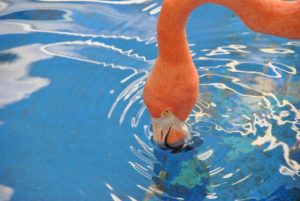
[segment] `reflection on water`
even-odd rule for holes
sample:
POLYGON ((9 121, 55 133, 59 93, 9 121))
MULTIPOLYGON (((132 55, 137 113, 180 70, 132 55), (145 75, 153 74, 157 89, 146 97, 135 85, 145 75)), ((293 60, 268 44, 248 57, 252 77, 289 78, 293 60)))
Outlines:
POLYGON ((0 108, 6 105, 23 99, 27 97, 32 93, 49 84, 49 80, 45 78, 33 77, 28 75, 28 69, 31 63, 45 59, 51 58, 51 55, 46 55, 39 51, 40 44, 30 44, 32 45, 22 46, 6 50, 1 54, 2 58, 0 70, 0 85, 1 93, 0 104, 0 108))
POLYGON ((9 187, 2 185, 0 185, 0 199, 3 200, 10 200, 12 195, 14 191, 14 190, 9 187))
POLYGON ((6 154, 0 161, 0 200, 129 200, 133 201, 180 200, 278 200, 296 201, 300 198, 300 151, 299 74, 298 70, 300 46, 299 42, 258 34, 251 32, 229 11, 222 7, 207 5, 193 13, 187 30, 190 41, 190 46, 200 79, 200 97, 187 123, 192 135, 188 148, 179 153, 171 153, 167 150, 160 150, 153 144, 149 114, 143 102, 143 87, 157 54, 155 33, 156 19, 162 2, 141 0, 107 1, 42 0, 34 2, 23 0, 17 3, 12 1, 0 2, 0 25, 6 29, 0 29, 1 44, 0 49, 0 140, 1 144, 0 153, 6 154))

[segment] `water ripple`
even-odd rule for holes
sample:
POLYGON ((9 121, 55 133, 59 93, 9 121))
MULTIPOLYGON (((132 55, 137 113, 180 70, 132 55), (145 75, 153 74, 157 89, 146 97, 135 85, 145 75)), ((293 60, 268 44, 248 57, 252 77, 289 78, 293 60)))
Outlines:
MULTIPOLYGON (((263 158, 279 148, 282 150, 280 158, 284 160, 284 165, 274 158, 273 171, 279 171, 281 175, 288 176, 295 180, 299 180, 297 174, 300 169, 299 163, 290 157, 290 151, 291 141, 298 141, 300 132, 297 126, 299 122, 299 110, 288 100, 278 97, 273 92, 278 89, 278 83, 274 82, 275 79, 282 79, 288 75, 292 76, 297 74, 296 68, 277 61, 270 61, 266 63, 244 62, 229 58, 214 58, 215 54, 229 55, 236 52, 251 54, 246 45, 229 45, 216 48, 213 54, 195 59, 201 61, 206 61, 208 65, 198 67, 201 82, 200 87, 205 87, 199 100, 187 122, 192 127, 198 127, 193 135, 198 136, 197 129, 201 129, 200 135, 204 136, 204 142, 213 136, 206 135, 217 131, 223 133, 224 137, 220 136, 214 137, 219 147, 209 142, 205 149, 201 148, 195 157, 199 160, 208 163, 211 189, 207 193, 206 199, 221 199, 227 196, 230 186, 240 189, 239 197, 245 197, 247 190, 241 190, 259 178, 263 173, 266 180, 269 174, 252 171, 254 165, 259 162, 253 161, 252 165, 238 165, 243 169, 237 168, 235 172, 230 172, 232 164, 239 164, 238 161, 243 160, 243 154, 256 154, 259 158, 263 158), (287 126, 294 134, 285 139, 278 135, 276 129, 287 126), (217 166, 216 160, 220 154, 228 161, 222 161, 221 166, 217 166), (227 154, 221 154, 220 149, 227 149, 226 146, 233 146, 227 154), (252 82, 242 78, 243 75, 252 75, 252 82), (222 65, 213 66, 214 61, 222 61, 222 65), (255 70, 250 70, 241 66, 255 66, 255 70), (222 97, 231 97, 221 104, 222 97), (240 108, 233 110, 235 104, 239 104, 240 108), (244 138, 237 137, 239 133, 244 138), (215 95, 211 97, 211 90, 215 95), (226 192, 220 189, 227 189, 226 192), (261 69, 257 68, 259 64, 261 69)), ((131 82, 118 97, 112 107, 109 116, 111 116, 112 112, 122 100, 127 102, 124 107, 125 114, 134 107, 140 108, 138 113, 132 116, 132 128, 137 129, 144 125, 138 119, 142 119, 146 109, 142 101, 141 88, 147 76, 145 75, 131 82)), ((150 169, 136 164, 132 167, 149 179, 154 177, 153 173, 149 174, 153 168, 160 162, 155 160, 157 156, 148 144, 135 135, 139 142, 151 156, 146 158, 133 147, 131 147, 134 154, 151 167, 150 169)), ((272 49, 266 48, 260 50, 273 54, 294 54, 294 52, 282 49, 272 49)), ((148 188, 139 186, 147 192, 147 196, 152 192, 150 197, 155 196, 163 197, 163 192, 154 192, 153 186, 148 188)), ((120 123, 124 122, 125 116, 123 112, 120 116, 120 123)), ((145 134, 145 141, 152 135, 147 132, 145 134)), ((241 198, 236 200, 246 200, 252 198, 241 198)), ((262 193, 267 196, 269 191, 262 193)), ((163 178, 160 182, 167 182, 163 178)))
POLYGON ((0 89, 1 93, 0 100, 0 109, 7 105, 23 99, 29 97, 33 93, 46 86, 50 84, 50 80, 46 78, 37 77, 33 77, 28 74, 31 64, 37 61, 48 59, 52 57, 51 55, 43 54, 39 49, 41 48, 41 44, 33 44, 31 45, 23 46, 6 50, 1 52, 2 58, 0 56, 0 64, 1 62, 0 71, 0 89))

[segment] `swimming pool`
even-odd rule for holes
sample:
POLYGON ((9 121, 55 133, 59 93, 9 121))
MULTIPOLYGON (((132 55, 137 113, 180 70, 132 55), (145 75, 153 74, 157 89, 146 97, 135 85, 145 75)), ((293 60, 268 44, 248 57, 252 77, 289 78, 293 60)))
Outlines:
POLYGON ((178 153, 158 149, 151 139, 151 128, 149 114, 144 105, 142 91, 145 81, 157 55, 156 38, 156 22, 162 1, 134 0, 113 1, 107 0, 8 0, 0 2, 0 194, 0 200, 23 201, 66 201, 85 200, 89 201, 128 200, 132 201, 181 200, 195 201, 202 200, 300 201, 300 151, 290 151, 300 137, 300 79, 299 74, 300 54, 300 42, 252 32, 229 10, 221 6, 206 4, 192 13, 187 28, 189 42, 201 81, 199 87, 201 96, 187 122, 192 134, 191 149, 178 153))

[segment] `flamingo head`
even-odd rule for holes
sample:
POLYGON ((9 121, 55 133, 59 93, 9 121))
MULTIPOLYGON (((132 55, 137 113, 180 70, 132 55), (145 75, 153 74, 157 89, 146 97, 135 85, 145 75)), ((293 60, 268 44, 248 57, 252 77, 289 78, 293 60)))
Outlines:
POLYGON ((151 116, 153 131, 153 141, 162 148, 169 148, 179 150, 186 145, 186 143, 189 138, 189 132, 185 124, 186 120, 192 111, 195 104, 196 104, 199 94, 199 80, 198 73, 192 62, 192 60, 183 64, 177 64, 175 65, 164 62, 158 59, 149 76, 145 84, 144 91, 144 102, 151 116))
POLYGON ((160 114, 162 115, 158 118, 153 118, 152 116, 153 132, 153 139, 156 144, 162 148, 167 148, 175 150, 181 149, 186 143, 187 140, 189 136, 189 132, 184 122, 185 121, 180 120, 170 109, 166 109, 160 114))

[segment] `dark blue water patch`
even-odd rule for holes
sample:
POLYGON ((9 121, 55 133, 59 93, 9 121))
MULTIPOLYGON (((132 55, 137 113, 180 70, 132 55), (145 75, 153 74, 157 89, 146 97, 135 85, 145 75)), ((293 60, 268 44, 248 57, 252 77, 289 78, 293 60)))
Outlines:
POLYGON ((51 80, 49 86, 33 94, 29 98, 0 110, 1 119, 4 123, 0 128, 0 151, 3 155, 0 160, 0 183, 12 187, 15 191, 11 201, 38 200, 49 201, 58 200, 110 200, 109 194, 103 182, 108 182, 113 186, 122 187, 121 191, 130 193, 133 197, 140 198, 144 196, 144 192, 133 190, 137 183, 147 186, 144 179, 139 176, 127 163, 136 159, 131 152, 128 144, 137 145, 132 135, 131 128, 118 126, 106 118, 111 105, 111 101, 118 94, 109 94, 109 86, 118 86, 120 81, 130 74, 130 70, 121 71, 89 64, 58 58, 56 58, 34 64, 30 73, 34 76, 46 77, 51 80))
POLYGON ((18 59, 20 57, 16 54, 12 53, 0 53, 0 63, 11 63, 18 59))
POLYGON ((297 150, 293 151, 290 152, 290 158, 293 160, 297 161, 299 164, 300 160, 300 152, 299 147, 297 150))
POLYGON ((20 11, 12 13, 5 15, 0 16, 0 20, 14 19, 27 20, 41 20, 46 21, 63 20, 65 14, 66 16, 67 12, 62 10, 57 10, 43 9, 39 9, 41 10, 35 9, 37 10, 30 10, 20 11))
POLYGON ((277 190, 270 194, 271 195, 264 199, 259 200, 262 201, 299 201, 300 199, 300 189, 298 188, 287 188, 287 185, 281 185, 277 190))
POLYGON ((169 200, 176 200, 175 197, 179 197, 185 200, 192 200, 199 201, 204 200, 207 193, 207 187, 209 180, 209 175, 208 171, 207 164, 201 161, 196 158, 197 151, 196 149, 192 149, 188 151, 177 153, 173 153, 168 150, 163 150, 158 148, 154 150, 154 153, 157 158, 159 162, 154 167, 154 171, 156 175, 152 179, 157 188, 164 192, 166 196, 157 196, 162 200, 168 201, 169 200))

